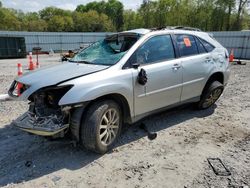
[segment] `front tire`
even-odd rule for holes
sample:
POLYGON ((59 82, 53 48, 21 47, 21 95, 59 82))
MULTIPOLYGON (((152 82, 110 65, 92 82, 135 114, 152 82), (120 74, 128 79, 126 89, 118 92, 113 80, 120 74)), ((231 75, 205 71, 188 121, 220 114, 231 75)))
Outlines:
POLYGON ((197 108, 203 110, 201 109, 206 109, 210 107, 218 100, 222 93, 224 89, 224 87, 221 83, 217 81, 214 81, 211 83, 205 88, 201 97, 201 99, 198 103, 197 108))
POLYGON ((111 100, 106 100, 104 101, 98 101, 91 105, 89 109, 88 109, 82 122, 80 133, 80 140, 84 147, 95 152, 100 153, 105 153, 112 148, 120 134, 122 125, 122 115, 121 110, 118 104, 111 100))

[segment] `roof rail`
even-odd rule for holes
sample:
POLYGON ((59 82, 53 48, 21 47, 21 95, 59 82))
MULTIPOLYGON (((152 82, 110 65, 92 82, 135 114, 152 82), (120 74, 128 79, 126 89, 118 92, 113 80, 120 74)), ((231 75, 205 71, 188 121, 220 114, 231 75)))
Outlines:
POLYGON ((182 30, 197 31, 203 31, 200 29, 191 27, 181 26, 165 26, 167 27, 152 28, 150 29, 153 31, 159 30, 163 30, 167 29, 172 30, 177 29, 182 30))
POLYGON ((180 26, 174 26, 173 29, 187 30, 194 31, 203 31, 201 29, 192 27, 180 26))

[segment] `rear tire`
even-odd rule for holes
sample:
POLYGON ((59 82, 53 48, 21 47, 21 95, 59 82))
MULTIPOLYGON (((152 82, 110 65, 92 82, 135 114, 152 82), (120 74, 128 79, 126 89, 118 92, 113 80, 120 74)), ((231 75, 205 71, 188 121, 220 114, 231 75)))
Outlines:
POLYGON ((206 109, 212 106, 219 98, 223 92, 224 88, 224 86, 218 81, 214 81, 207 85, 202 94, 201 99, 198 103, 197 106, 200 110, 206 109))
POLYGON ((98 101, 91 105, 84 116, 85 117, 82 122, 80 132, 80 140, 83 146, 88 149, 95 152, 103 154, 110 150, 114 145, 116 141, 120 134, 122 125, 122 115, 121 110, 118 104, 111 100, 106 100, 104 101, 98 101))

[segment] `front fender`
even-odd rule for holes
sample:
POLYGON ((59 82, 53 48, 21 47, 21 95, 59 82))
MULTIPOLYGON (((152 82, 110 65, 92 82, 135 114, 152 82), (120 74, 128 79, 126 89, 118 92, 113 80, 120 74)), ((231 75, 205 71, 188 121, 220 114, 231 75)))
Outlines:
POLYGON ((59 104, 60 106, 65 105, 69 105, 81 103, 94 100, 100 97, 111 94, 119 94, 123 96, 127 100, 130 110, 131 114, 133 114, 133 82, 132 73, 130 69, 122 70, 116 70, 114 66, 112 71, 112 68, 93 74, 79 78, 60 84, 63 85, 73 85, 73 87, 60 99, 59 104))
POLYGON ((94 87, 88 88, 74 87, 69 91, 60 99, 59 104, 60 106, 65 105, 79 103, 93 100, 102 96, 110 94, 118 94, 122 95, 127 99, 128 103, 133 100, 132 96, 133 90, 132 92, 129 88, 119 85, 121 84, 117 84, 111 83, 113 84, 108 84, 98 85, 94 87))

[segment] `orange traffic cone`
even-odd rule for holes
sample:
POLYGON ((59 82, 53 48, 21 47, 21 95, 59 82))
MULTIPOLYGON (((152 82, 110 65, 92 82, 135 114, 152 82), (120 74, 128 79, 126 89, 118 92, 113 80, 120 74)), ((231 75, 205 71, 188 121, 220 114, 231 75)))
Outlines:
MULTIPOLYGON (((17 64, 18 68, 18 76, 22 76, 23 72, 22 71, 22 67, 21 63, 19 63, 17 64)), ((19 83, 17 85, 17 95, 20 96, 21 95, 21 91, 22 85, 23 84, 19 83)))
POLYGON ((234 50, 232 49, 230 53, 229 60, 229 62, 233 62, 234 60, 234 50))
POLYGON ((32 59, 32 52, 30 52, 29 55, 29 65, 28 70, 34 70, 34 65, 32 59))

